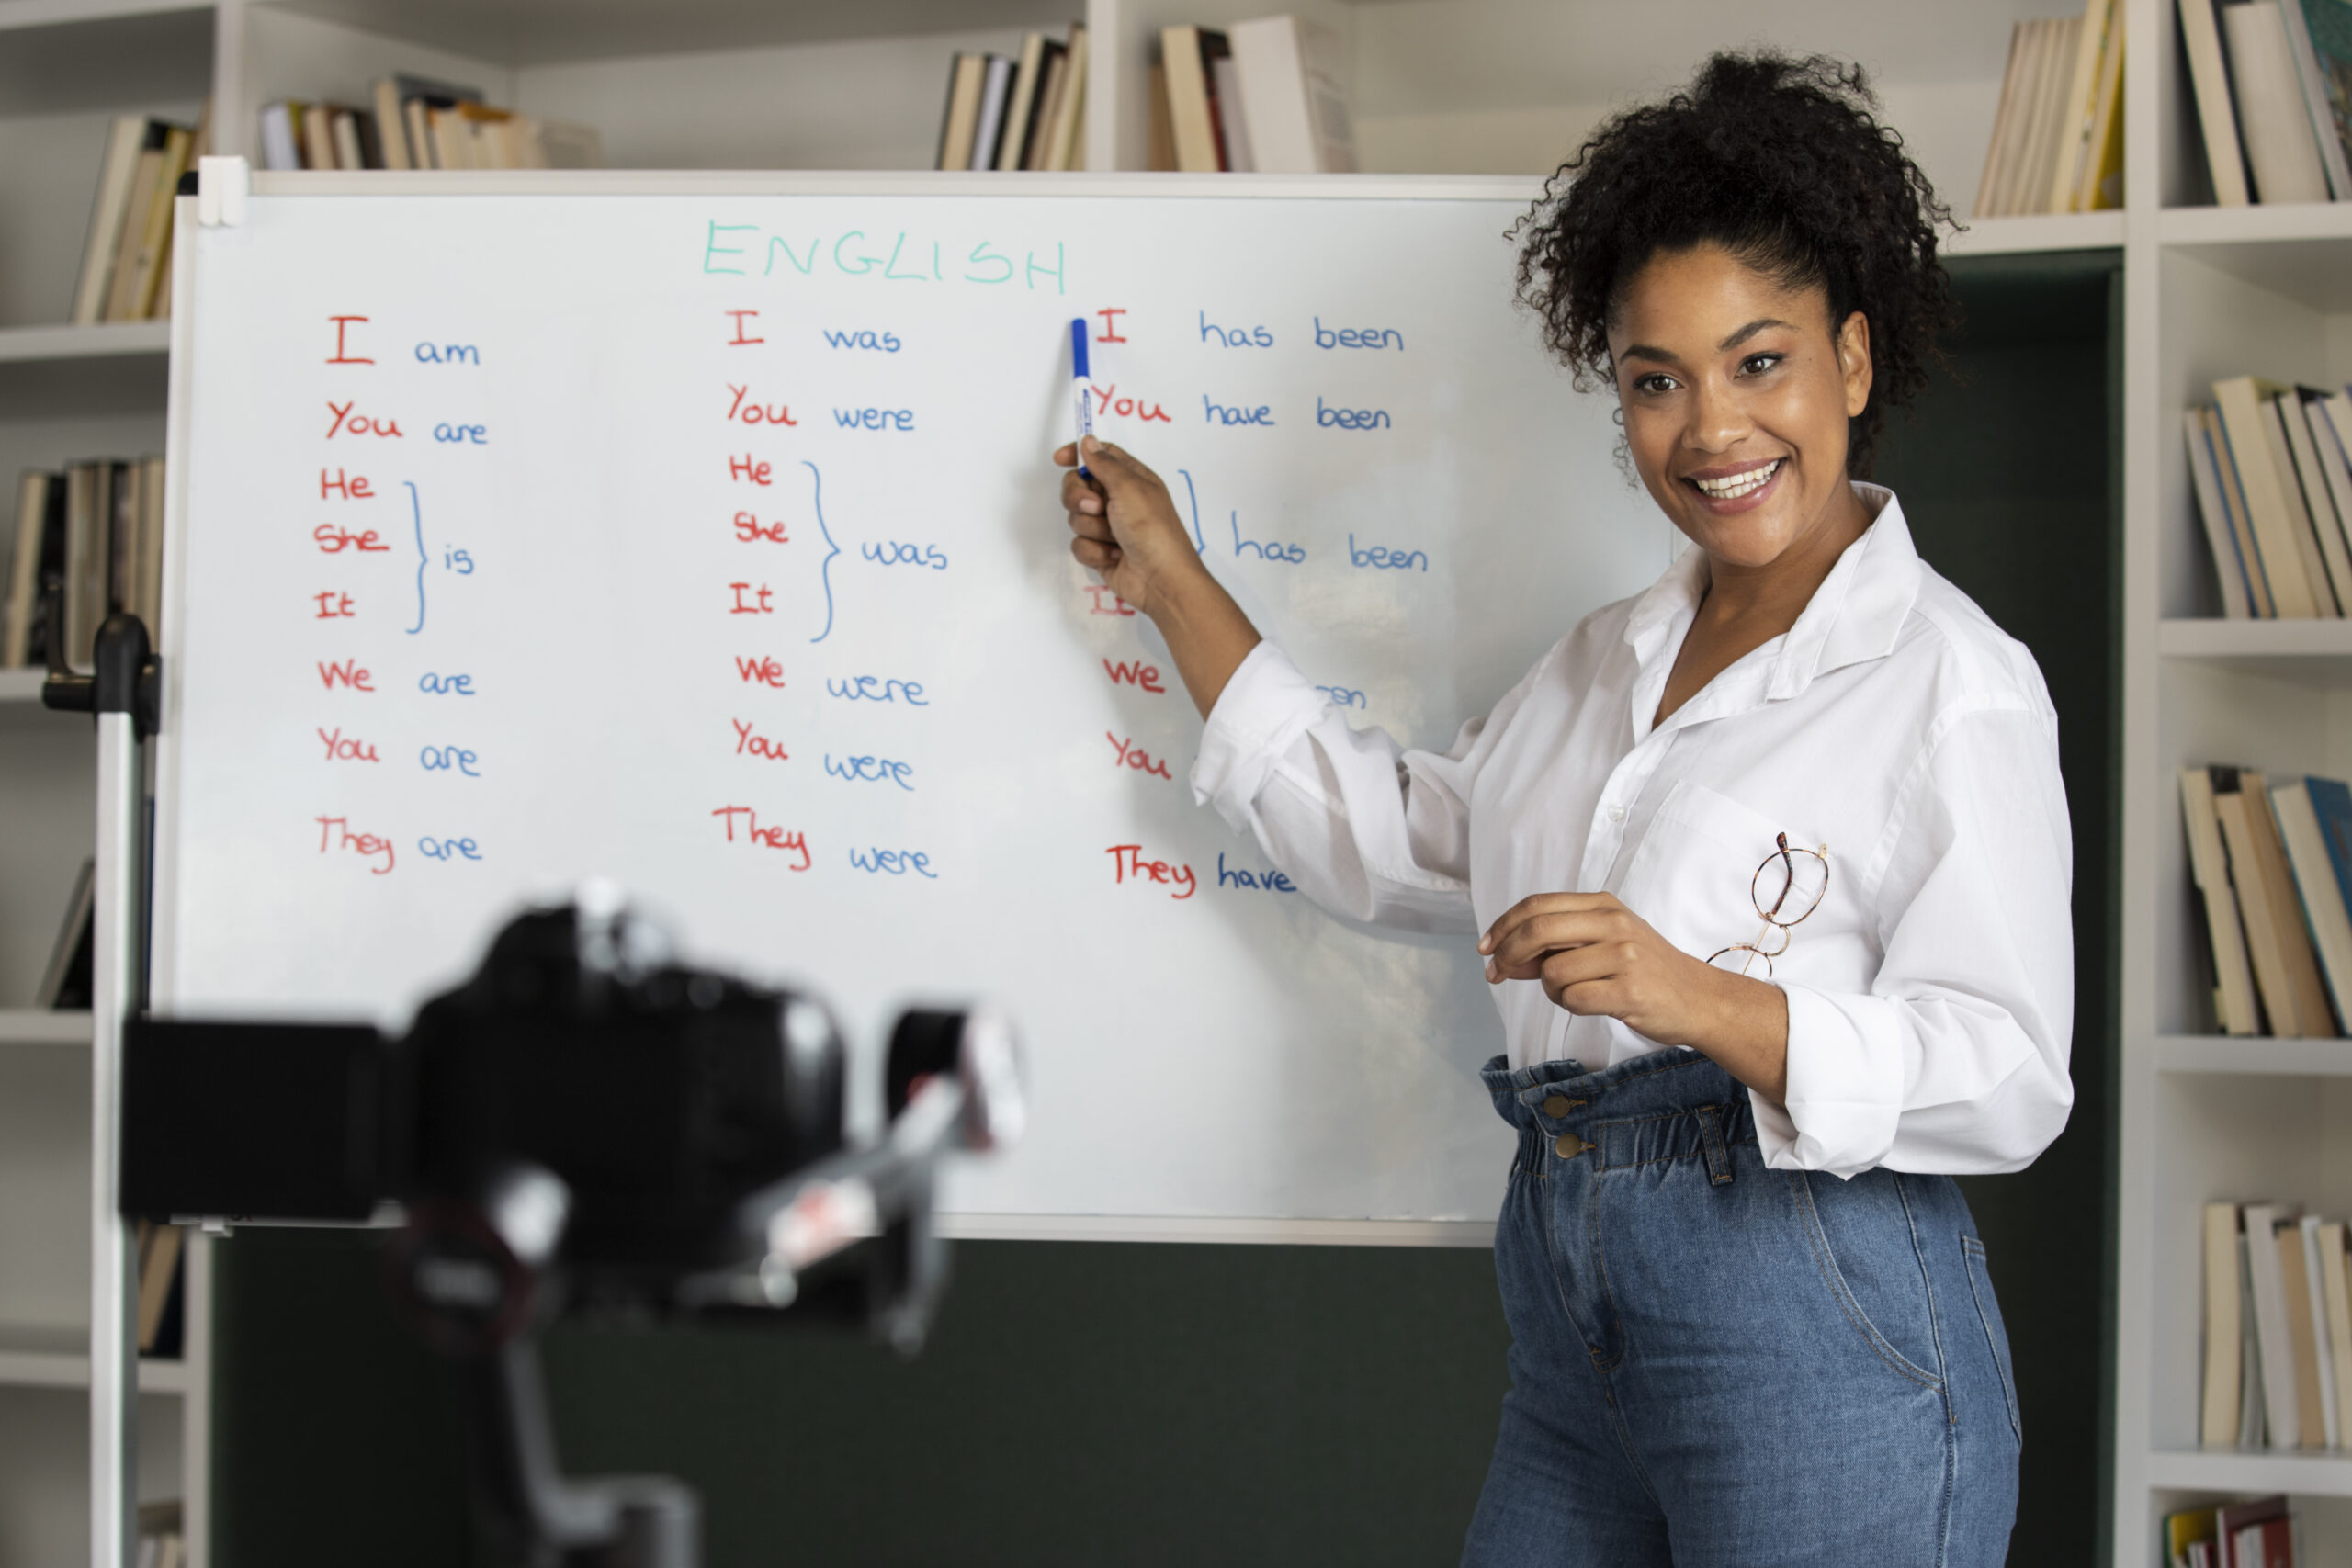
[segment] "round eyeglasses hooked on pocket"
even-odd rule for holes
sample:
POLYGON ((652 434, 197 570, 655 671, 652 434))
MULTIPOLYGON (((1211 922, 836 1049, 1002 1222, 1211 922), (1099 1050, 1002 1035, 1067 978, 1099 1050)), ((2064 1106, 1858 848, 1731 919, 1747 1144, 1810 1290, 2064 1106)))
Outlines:
POLYGON ((1706 962, 1747 975, 1758 959, 1765 964, 1764 978, 1772 977, 1774 958, 1787 952, 1792 930, 1818 908, 1826 893, 1830 874, 1826 845, 1815 850, 1791 846, 1785 832, 1776 834, 1776 849, 1759 865, 1751 880, 1751 898, 1763 923, 1753 939, 1718 950, 1706 962))

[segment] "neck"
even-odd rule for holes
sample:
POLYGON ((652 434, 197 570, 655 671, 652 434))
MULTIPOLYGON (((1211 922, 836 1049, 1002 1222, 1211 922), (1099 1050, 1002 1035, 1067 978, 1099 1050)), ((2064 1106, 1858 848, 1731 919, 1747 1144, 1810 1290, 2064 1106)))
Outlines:
POLYGON ((1772 561, 1760 566, 1745 566, 1709 557, 1709 584, 1699 610, 1701 619, 1720 625, 1742 624, 1768 626, 1768 635, 1778 635, 1792 626, 1846 549, 1867 531, 1873 518, 1850 485, 1841 482, 1814 525, 1772 561))

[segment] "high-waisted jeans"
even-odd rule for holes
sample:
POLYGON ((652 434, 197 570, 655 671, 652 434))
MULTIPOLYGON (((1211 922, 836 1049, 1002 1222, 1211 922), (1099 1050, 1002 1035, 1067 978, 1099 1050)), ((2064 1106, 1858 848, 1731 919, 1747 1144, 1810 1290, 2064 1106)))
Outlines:
POLYGON ((2015 1510, 2020 1432, 2008 1344, 1969 1209, 1951 1179, 1874 1169, 1854 1179, 1765 1168, 1745 1090, 1704 1055, 1676 1048, 1592 1073, 1567 1060, 1511 1071, 1498 1058, 1483 1075, 1499 1111, 1521 1134, 1494 1250, 1512 1344, 1499 1438, 1463 1557, 1469 1568, 1992 1568, 2004 1561, 2015 1510))

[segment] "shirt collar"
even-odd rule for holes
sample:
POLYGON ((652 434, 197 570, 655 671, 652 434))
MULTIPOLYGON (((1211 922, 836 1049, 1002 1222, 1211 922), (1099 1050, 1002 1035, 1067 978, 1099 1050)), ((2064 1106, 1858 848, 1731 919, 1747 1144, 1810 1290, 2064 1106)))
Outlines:
MULTIPOLYGON (((1889 489, 1851 480, 1856 494, 1875 518, 1871 527, 1845 550, 1783 639, 1763 695, 1769 700, 1797 696, 1821 673, 1889 654, 1918 592, 1923 570, 1898 501, 1889 489)), ((1643 671, 1678 649, 1707 586, 1707 558, 1702 549, 1689 548, 1634 605, 1623 636, 1643 671)))

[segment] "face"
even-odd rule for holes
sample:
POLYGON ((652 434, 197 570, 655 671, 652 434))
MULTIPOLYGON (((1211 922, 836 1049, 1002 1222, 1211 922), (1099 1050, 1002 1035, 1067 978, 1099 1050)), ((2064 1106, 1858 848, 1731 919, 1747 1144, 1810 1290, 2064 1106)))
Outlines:
POLYGON ((1762 570, 1851 540, 1861 511, 1847 482, 1848 420, 1865 407, 1871 381, 1867 321, 1859 311, 1833 325, 1822 288, 1785 288, 1715 244, 1655 255, 1626 286, 1608 334, 1625 433, 1636 470, 1660 508, 1721 569, 1762 570))

